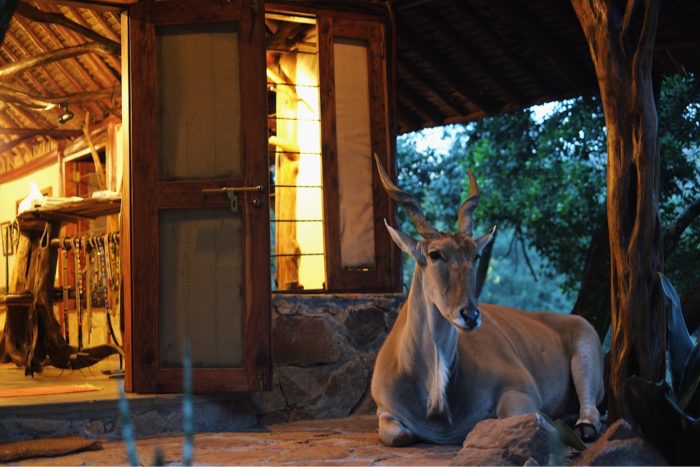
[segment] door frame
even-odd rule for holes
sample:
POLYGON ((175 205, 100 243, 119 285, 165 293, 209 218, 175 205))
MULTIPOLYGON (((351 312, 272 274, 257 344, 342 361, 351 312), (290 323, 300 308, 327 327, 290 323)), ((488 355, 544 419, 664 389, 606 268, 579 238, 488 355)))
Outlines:
POLYGON ((263 192, 254 194, 239 194, 243 216, 244 285, 243 342, 243 366, 239 368, 193 368, 193 391, 200 393, 261 390, 268 388, 271 378, 270 336, 271 328, 269 245, 269 183, 267 149, 264 37, 264 12, 256 0, 199 0, 195 5, 185 0, 139 2, 130 6, 123 22, 124 103, 129 139, 126 145, 128 158, 124 175, 122 228, 124 265, 125 349, 127 354, 125 384, 126 391, 146 393, 182 392, 182 368, 163 368, 159 367, 158 210, 185 207, 227 207, 230 203, 225 195, 202 195, 201 187, 218 188, 225 184, 263 185, 263 192), (156 25, 180 25, 238 21, 241 118, 241 146, 244 175, 242 179, 210 180, 199 183, 158 181, 157 166, 158 99, 156 25))

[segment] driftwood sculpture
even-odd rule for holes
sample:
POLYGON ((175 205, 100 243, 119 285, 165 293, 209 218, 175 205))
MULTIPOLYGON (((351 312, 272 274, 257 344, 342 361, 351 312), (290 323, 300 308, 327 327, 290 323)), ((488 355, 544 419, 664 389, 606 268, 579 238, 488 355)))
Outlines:
POLYGON ((475 239, 472 235, 472 214, 481 197, 474 177, 470 170, 470 196, 459 209, 459 231, 453 234, 439 231, 428 223, 416 198, 393 184, 377 160, 381 181, 391 197, 407 210, 423 239, 418 241, 387 225, 390 235, 399 247, 414 258, 416 264, 412 284, 405 303, 377 358, 371 387, 378 409, 380 440, 389 446, 400 446, 419 441, 454 444, 461 443, 475 424, 484 419, 508 417, 539 410, 555 418, 562 415, 574 389, 580 406, 577 430, 586 439, 594 438, 600 430, 599 413, 596 406, 603 398, 603 361, 599 338, 591 325, 579 316, 528 312, 495 305, 477 304, 475 294, 476 264, 483 249, 492 239, 493 231, 475 239))
POLYGON ((80 349, 67 343, 61 333, 60 326, 53 313, 52 293, 55 274, 57 251, 50 249, 50 239, 57 234, 59 228, 58 223, 47 222, 44 231, 39 235, 35 232, 22 231, 17 251, 17 258, 11 280, 11 292, 18 293, 33 292, 32 304, 26 305, 9 304, 4 331, 0 335, 0 362, 13 362, 19 366, 25 367, 25 374, 30 375, 42 371, 43 366, 48 364, 57 368, 74 370, 90 366, 111 355, 118 353, 124 354, 119 347, 109 344, 80 349))

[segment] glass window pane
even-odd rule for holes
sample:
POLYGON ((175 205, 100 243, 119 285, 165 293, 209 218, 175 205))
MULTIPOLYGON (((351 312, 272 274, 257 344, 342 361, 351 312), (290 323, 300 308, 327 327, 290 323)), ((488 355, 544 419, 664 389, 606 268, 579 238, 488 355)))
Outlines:
POLYGON ((361 41, 338 40, 334 43, 336 120, 337 136, 340 218, 341 264, 343 268, 354 269, 375 268, 374 222, 374 210, 372 188, 372 148, 371 143, 368 58, 367 45, 361 41))
POLYGON ((243 359, 243 317, 244 305, 242 221, 240 214, 233 213, 227 209, 204 209, 190 210, 181 209, 177 210, 164 210, 159 213, 160 276, 159 349, 161 367, 181 367, 183 342, 185 336, 191 340, 193 367, 222 368, 241 367, 243 359))
POLYGON ((212 178, 232 178, 240 176, 242 171, 240 138, 241 120, 239 78, 238 33, 236 24, 223 23, 159 28, 157 32, 160 119, 159 138, 159 179, 166 180, 212 178))

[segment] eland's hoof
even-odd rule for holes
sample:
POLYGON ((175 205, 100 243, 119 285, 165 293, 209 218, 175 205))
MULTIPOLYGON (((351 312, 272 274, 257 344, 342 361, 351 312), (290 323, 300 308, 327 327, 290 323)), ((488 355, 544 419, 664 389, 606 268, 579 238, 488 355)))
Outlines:
POLYGON ((581 422, 574 427, 574 432, 578 435, 581 440, 585 442, 589 442, 593 441, 598 437, 598 433, 594 425, 589 423, 581 422))

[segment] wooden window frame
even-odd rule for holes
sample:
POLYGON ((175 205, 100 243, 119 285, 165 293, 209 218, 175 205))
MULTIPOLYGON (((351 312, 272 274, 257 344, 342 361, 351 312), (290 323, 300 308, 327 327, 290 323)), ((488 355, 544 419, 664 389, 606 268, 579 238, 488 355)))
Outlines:
POLYGON ((318 16, 321 121, 323 164, 324 215, 327 292, 344 292, 397 291, 400 286, 400 259, 384 225, 384 219, 394 219, 394 212, 388 196, 384 191, 373 163, 372 178, 372 190, 374 207, 375 267, 366 271, 342 268, 339 207, 340 203, 338 183, 338 146, 336 130, 335 78, 334 67, 334 43, 336 39, 360 40, 367 43, 368 56, 371 145, 372 151, 393 173, 394 163, 390 138, 393 134, 389 125, 389 97, 387 85, 388 70, 384 50, 385 27, 381 18, 360 17, 335 13, 317 12, 318 16))

